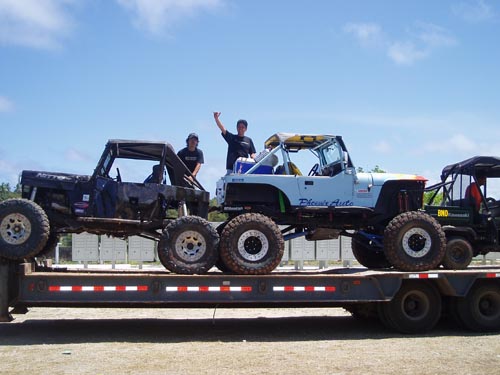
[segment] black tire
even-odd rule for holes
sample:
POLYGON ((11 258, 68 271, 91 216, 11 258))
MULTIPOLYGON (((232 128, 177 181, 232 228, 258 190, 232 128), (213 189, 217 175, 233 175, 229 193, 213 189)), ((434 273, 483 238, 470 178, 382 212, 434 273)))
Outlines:
POLYGON ((370 240, 364 236, 360 234, 355 234, 352 238, 351 244, 351 248, 354 256, 359 263, 364 266, 371 269, 382 268, 389 268, 391 265, 387 260, 383 251, 383 249, 375 247, 370 244, 370 240))
POLYGON ((237 274, 268 274, 274 270, 280 263, 284 252, 284 240, 281 232, 278 226, 269 218, 261 214, 252 213, 248 213, 237 216, 227 224, 222 233, 220 245, 220 255, 223 261, 231 270, 237 274))
POLYGON ((466 269, 471 262, 473 257, 473 249, 470 243, 466 239, 459 237, 451 237, 447 241, 445 254, 442 261, 442 264, 445 269, 452 269, 459 270, 466 269))
POLYGON ((434 327, 441 317, 442 303, 441 296, 439 292, 433 285, 422 282, 407 282, 402 284, 401 288, 390 302, 384 302, 379 304, 379 315, 383 323, 390 328, 402 333, 421 333, 429 331, 434 327))
MULTIPOLYGON (((219 251, 219 255, 215 265, 221 272, 226 273, 232 273, 231 269, 226 265, 221 257, 219 251)), ((220 237, 222 236, 223 229, 224 229, 228 222, 229 221, 226 221, 217 226, 216 230, 220 237)))
POLYGON ((377 306, 375 302, 371 303, 362 303, 347 305, 343 308, 350 313, 355 319, 364 320, 372 320, 378 317, 377 314, 377 306))
POLYGON ((387 260, 396 268, 405 271, 422 271, 437 268, 443 259, 446 249, 446 241, 445 234, 438 222, 428 214, 418 211, 413 211, 400 214, 390 221, 384 232, 384 249, 387 260))
POLYGON ((453 315, 460 325, 468 330, 483 332, 496 331, 500 330, 500 286, 493 283, 476 283, 467 294, 464 298, 455 298, 451 306, 454 310, 453 315))
POLYGON ((46 243, 44 247, 37 255, 38 256, 43 256, 52 255, 53 251, 55 254, 55 250, 60 239, 60 235, 58 233, 54 232, 50 232, 49 236, 46 243))
POLYGON ((10 199, 0 203, 0 256, 12 260, 19 260, 35 256, 43 249, 46 244, 49 234, 50 228, 49 221, 43 209, 34 202, 24 199, 10 199))
POLYGON ((184 216, 173 221, 167 225, 158 244, 158 256, 162 264, 170 271, 180 274, 204 274, 214 266, 218 256, 218 250, 219 236, 215 230, 209 222, 199 217, 193 216, 184 216))

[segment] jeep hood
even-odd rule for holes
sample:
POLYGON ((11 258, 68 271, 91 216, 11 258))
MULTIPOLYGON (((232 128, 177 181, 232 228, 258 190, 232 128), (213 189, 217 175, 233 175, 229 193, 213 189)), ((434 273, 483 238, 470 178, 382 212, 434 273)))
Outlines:
MULTIPOLYGON (((367 174, 371 175, 373 185, 383 185, 385 182, 390 181, 398 180, 405 181, 421 181, 426 182, 427 180, 426 178, 418 175, 409 174, 387 173, 369 173, 367 174)), ((367 173, 363 173, 366 175, 367 173)))
POLYGON ((21 185, 51 188, 51 189, 58 188, 65 190, 72 190, 77 183, 82 182, 86 182, 90 180, 90 176, 86 175, 80 175, 64 173, 54 172, 24 170, 21 175, 21 185))

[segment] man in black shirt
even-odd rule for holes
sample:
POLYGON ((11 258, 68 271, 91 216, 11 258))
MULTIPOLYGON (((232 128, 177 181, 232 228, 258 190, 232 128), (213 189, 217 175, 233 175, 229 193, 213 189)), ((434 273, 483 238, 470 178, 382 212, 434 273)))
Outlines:
POLYGON ((184 148, 177 153, 177 154, 195 177, 200 170, 201 166, 204 162, 204 158, 203 153, 198 147, 199 139, 197 133, 190 133, 186 140, 187 147, 184 148))
POLYGON ((247 121, 240 119, 237 123, 237 134, 230 133, 221 122, 219 118, 221 113, 219 112, 214 112, 213 114, 217 125, 221 131, 223 137, 228 144, 228 148, 226 162, 227 173, 232 173, 234 164, 238 157, 249 157, 254 158, 256 153, 255 147, 251 138, 246 136, 245 135, 248 125, 247 121))

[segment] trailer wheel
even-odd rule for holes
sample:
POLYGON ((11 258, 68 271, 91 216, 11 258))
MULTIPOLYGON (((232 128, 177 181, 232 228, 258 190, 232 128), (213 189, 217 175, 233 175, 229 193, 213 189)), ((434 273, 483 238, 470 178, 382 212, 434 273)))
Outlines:
POLYGON ((440 293, 433 285, 422 282, 415 283, 411 282, 407 282, 402 284, 401 288, 390 302, 384 302, 379 304, 379 313, 381 321, 389 327, 397 331, 404 333, 419 333, 426 332, 432 329, 441 317, 442 302, 440 293))
MULTIPOLYGON (((225 273, 230 273, 231 271, 232 270, 228 267, 227 267, 219 253, 215 266, 222 272, 225 273)), ((217 226, 216 230, 220 237, 222 236, 223 229, 224 229, 228 222, 229 221, 226 221, 217 226)))
POLYGON ((378 248, 370 244, 370 240, 364 236, 360 234, 355 234, 352 238, 351 244, 351 248, 354 256, 359 263, 364 266, 371 269, 376 268, 388 268, 392 265, 388 262, 382 249, 378 249, 378 248))
POLYGON ((459 237, 451 237, 447 242, 445 254, 442 261, 442 264, 445 269, 455 269, 457 270, 466 269, 471 262, 473 257, 473 250, 471 244, 466 239, 459 237))
POLYGON ((480 283, 473 286, 464 298, 455 298, 451 306, 453 310, 453 315, 461 326, 473 331, 487 332, 500 330, 500 287, 492 283, 480 283))
POLYGON ((344 306, 344 309, 351 314, 353 318, 361 320, 370 320, 374 319, 378 317, 377 312, 377 307, 376 303, 358 303, 356 304, 352 304, 344 306))
POLYGON ((193 216, 184 216, 173 221, 167 225, 158 244, 158 255, 161 262, 167 269, 173 272, 181 274, 201 274, 205 273, 214 266, 218 256, 218 248, 219 236, 215 230, 209 222, 199 217, 193 216))
POLYGON ((24 199, 10 199, 0 203, 0 257, 15 260, 19 260, 37 255, 45 247, 49 234, 50 227, 49 221, 43 209, 34 202, 24 199))
POLYGON ((269 218, 261 214, 252 213, 248 213, 237 216, 228 223, 222 232, 220 248, 220 254, 224 263, 234 272, 238 274, 268 274, 278 266, 283 255, 284 249, 284 240, 281 232, 278 226, 269 218))
POLYGON ((437 268, 444 256, 446 248, 446 243, 445 234, 438 222, 428 214, 418 211, 413 211, 400 214, 390 221, 384 232, 384 247, 386 258, 394 267, 404 271, 422 271, 437 268))

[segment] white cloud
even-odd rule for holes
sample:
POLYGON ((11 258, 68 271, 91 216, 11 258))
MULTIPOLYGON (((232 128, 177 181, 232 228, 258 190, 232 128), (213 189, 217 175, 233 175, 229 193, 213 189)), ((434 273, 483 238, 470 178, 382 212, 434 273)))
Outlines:
POLYGON ((181 18, 193 15, 200 10, 210 10, 222 5, 223 0, 116 0, 119 5, 132 12, 135 18, 134 23, 137 27, 153 34, 160 35, 164 33, 166 29, 181 18))
POLYGON ((475 0, 477 1, 461 2, 453 6, 452 7, 452 13, 457 16, 461 18, 467 22, 474 23, 478 23, 491 20, 491 19, 495 18, 495 13, 491 6, 487 2, 483 0, 475 0))
POLYGON ((431 23, 417 22, 416 25, 416 38, 420 40, 424 45, 431 48, 444 47, 450 47, 454 46, 458 43, 456 39, 451 35, 450 31, 445 28, 439 26, 431 23))
POLYGON ((411 65, 416 61, 428 57, 429 52, 418 48, 411 42, 395 42, 390 45, 387 50, 387 54, 396 64, 405 65, 411 65))
POLYGON ((0 97, 0 113, 3 112, 9 112, 13 110, 14 109, 14 105, 12 102, 12 101, 5 97, 1 96, 0 97))
POLYGON ((474 152, 479 149, 478 145, 472 140, 468 137, 463 134, 459 133, 460 134, 454 134, 451 138, 442 140, 438 142, 430 142, 426 143, 424 147, 426 151, 437 152, 441 152, 451 150, 455 152, 461 153, 465 152, 467 153, 474 152))
POLYGON ((362 46, 374 46, 380 43, 384 39, 381 27, 377 24, 373 23, 349 23, 343 26, 343 31, 354 36, 362 46))
POLYGON ((59 48, 61 39, 66 36, 71 28, 72 23, 69 16, 66 11, 67 5, 75 4, 73 0, 0 0, 0 44, 15 45, 45 49, 59 48))
POLYGON ((385 33, 380 25, 373 23, 347 23, 343 28, 344 33, 353 35, 363 48, 377 48, 385 52, 388 57, 395 63, 399 65, 410 65, 420 60, 428 58, 436 49, 455 46, 458 42, 450 31, 440 26, 431 23, 419 22, 415 22, 412 28, 409 29, 403 38, 395 38, 385 33))

